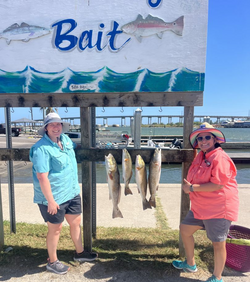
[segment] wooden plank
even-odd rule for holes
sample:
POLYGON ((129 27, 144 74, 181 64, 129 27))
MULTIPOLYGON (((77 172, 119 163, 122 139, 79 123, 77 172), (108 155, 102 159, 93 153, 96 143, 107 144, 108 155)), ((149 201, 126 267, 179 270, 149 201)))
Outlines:
MULTIPOLYGON (((83 234, 84 250, 88 252, 92 252, 92 188, 91 183, 92 169, 91 162, 87 161, 81 160, 82 166, 82 192, 83 214, 83 234)), ((81 145, 86 148, 90 148, 90 140, 89 136, 90 132, 90 118, 89 120, 90 112, 90 108, 80 108, 80 113, 81 135, 81 145)))
MULTIPOLYGON (((122 149, 107 149, 92 148, 88 149, 77 149, 75 150, 77 162, 80 163, 84 161, 105 161, 105 155, 112 153, 117 161, 117 163, 121 163, 122 155, 122 149)), ((166 149, 162 149, 162 163, 173 163, 192 162, 194 153, 192 149, 170 150, 166 149)), ((29 149, 25 148, 21 149, 12 149, 0 148, 0 161, 7 161, 11 160, 16 161, 29 161, 29 149)), ((133 163, 137 154, 141 155, 145 161, 145 163, 149 163, 151 157, 153 153, 154 148, 146 148, 142 149, 128 149, 131 155, 133 163)), ((250 153, 240 153, 228 153, 229 155, 235 163, 250 163, 250 153)))
MULTIPOLYGON (((91 148, 87 149, 77 149, 75 150, 77 162, 80 163, 86 161, 105 161, 105 155, 112 153, 117 161, 117 163, 121 163, 122 159, 122 149, 108 149, 91 148)), ((184 161, 192 161, 193 157, 193 150, 191 149, 187 150, 183 149, 179 150, 180 149, 162 149, 162 163, 181 163, 184 161)), ((12 149, 0 148, 0 161, 6 161, 10 160, 17 161, 29 161, 29 149, 25 148, 26 149, 12 149)), ((140 154, 146 163, 149 163, 154 151, 154 148, 145 148, 143 149, 128 149, 131 155, 132 161, 135 162, 136 155, 140 154)))
POLYGON ((240 150, 250 149, 250 142, 228 142, 221 144, 221 147, 224 149, 242 149, 240 150))
MULTIPOLYGON (((190 149, 191 145, 189 141, 189 135, 193 130, 194 111, 194 107, 189 106, 191 107, 184 107, 184 116, 183 145, 185 149, 190 149)), ((180 218, 180 222, 184 219, 190 208, 190 202, 189 195, 185 193, 181 189, 181 205, 180 218)), ((188 171, 189 168, 191 164, 192 160, 187 160, 182 163, 182 179, 186 178, 188 171)), ((179 242, 179 252, 180 256, 184 257, 185 255, 185 251, 183 243, 179 234, 180 239, 179 242)))
POLYGON ((115 93, 8 93, 8 95, 0 94, 0 105, 3 107, 74 107, 139 107, 164 106, 203 106, 203 93, 201 90, 196 92, 137 92, 115 93))
POLYGON ((0 178, 0 249, 1 251, 4 246, 4 234, 3 219, 3 211, 2 206, 3 208, 2 200, 1 185, 1 175, 0 178))

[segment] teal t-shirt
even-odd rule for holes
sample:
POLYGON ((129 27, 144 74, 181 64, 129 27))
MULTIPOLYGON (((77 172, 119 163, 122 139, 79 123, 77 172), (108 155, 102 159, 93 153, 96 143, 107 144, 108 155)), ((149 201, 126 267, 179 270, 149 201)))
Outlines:
POLYGON ((63 146, 63 150, 45 134, 38 142, 31 147, 30 152, 30 160, 33 164, 32 170, 33 170, 34 199, 34 203, 37 203, 47 205, 48 203, 41 190, 41 188, 37 177, 37 173, 44 173, 48 172, 48 178, 50 182, 52 192, 54 199, 59 205, 67 201, 72 199, 80 193, 80 189, 78 181, 78 175, 77 164, 75 156, 74 148, 74 144, 68 136, 64 134, 61 134, 60 139, 63 146))

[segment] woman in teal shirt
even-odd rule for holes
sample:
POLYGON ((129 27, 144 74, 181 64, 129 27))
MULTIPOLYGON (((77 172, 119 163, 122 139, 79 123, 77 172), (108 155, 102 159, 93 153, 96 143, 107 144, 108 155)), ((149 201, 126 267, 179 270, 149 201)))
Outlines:
POLYGON ((62 133, 69 130, 69 123, 62 121, 59 115, 55 113, 50 113, 45 117, 44 124, 37 133, 43 136, 37 143, 33 145, 30 151, 30 159, 33 165, 34 201, 38 206, 43 217, 48 226, 48 232, 46 241, 49 258, 47 266, 47 270, 58 274, 65 274, 69 270, 68 266, 61 263, 57 257, 57 246, 64 217, 70 226, 70 231, 71 237, 76 249, 73 260, 81 262, 94 260, 98 257, 96 253, 89 253, 84 251, 81 236, 81 205, 80 188, 78 182, 78 177, 77 164, 74 149, 74 144, 68 136, 62 133))

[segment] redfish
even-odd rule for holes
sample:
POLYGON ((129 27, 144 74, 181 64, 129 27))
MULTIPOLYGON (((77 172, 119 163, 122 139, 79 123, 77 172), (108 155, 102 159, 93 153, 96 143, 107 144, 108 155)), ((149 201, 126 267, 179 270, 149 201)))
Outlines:
POLYGON ((107 155, 109 156, 105 156, 105 163, 108 181, 109 193, 109 199, 112 199, 113 207, 112 219, 113 218, 119 217, 123 218, 123 216, 118 206, 119 202, 120 204, 121 193, 120 176, 117 164, 115 159, 112 154, 107 155))

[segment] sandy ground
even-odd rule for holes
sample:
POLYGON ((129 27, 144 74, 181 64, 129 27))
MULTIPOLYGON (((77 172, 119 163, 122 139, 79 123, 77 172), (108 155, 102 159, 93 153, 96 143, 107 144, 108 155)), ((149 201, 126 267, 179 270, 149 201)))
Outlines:
MULTIPOLYGON (((204 281, 212 274, 201 270, 194 274, 187 274, 182 272, 176 271, 157 273, 153 270, 149 269, 147 271, 139 269, 135 271, 117 271, 112 263, 102 261, 98 259, 95 263, 86 263, 72 267, 70 272, 66 275, 62 276, 56 275, 45 271, 45 264, 41 265, 29 270, 28 266, 21 266, 17 269, 13 270, 11 266, 5 267, 0 269, 0 281, 93 281, 114 281, 141 282, 154 281, 159 282, 164 281, 175 282, 192 281, 204 281)), ((119 206, 123 214, 123 218, 112 219, 112 203, 109 201, 107 184, 97 184, 97 197, 96 222, 97 226, 112 227, 156 227, 156 221, 154 209, 142 211, 142 205, 140 196, 137 192, 136 184, 131 184, 133 195, 126 196, 122 193, 121 202, 119 206)), ((43 224, 37 205, 33 204, 33 191, 32 184, 15 184, 16 222, 40 223, 43 224)), ((181 189, 179 184, 162 184, 159 189, 157 195, 160 200, 168 221, 169 226, 173 229, 178 229, 180 214, 180 201, 181 189)), ((250 212, 250 185, 239 185, 240 207, 239 219, 235 224, 241 225, 250 228, 249 214, 250 212)), ((232 281, 243 282, 250 281, 250 273, 242 273, 225 268, 223 280, 226 282, 232 281)), ((2 202, 3 216, 5 220, 9 220, 8 188, 7 184, 1 184, 2 196, 2 202)))

